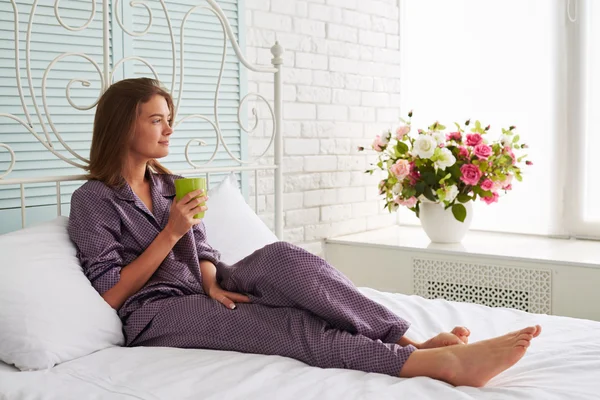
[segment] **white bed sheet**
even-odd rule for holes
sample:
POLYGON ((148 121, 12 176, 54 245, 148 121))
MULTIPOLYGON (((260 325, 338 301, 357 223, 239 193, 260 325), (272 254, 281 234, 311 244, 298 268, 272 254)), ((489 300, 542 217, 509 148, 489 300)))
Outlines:
POLYGON ((495 378, 484 388, 455 387, 427 378, 403 379, 348 370, 314 368, 289 358, 218 351, 162 348, 111 348, 59 365, 48 371, 20 372, 6 365, 0 365, 0 399, 46 399, 226 399, 420 399, 600 399, 600 322, 527 313, 509 309, 492 309, 484 306, 379 292, 371 289, 360 288, 367 295, 412 322, 409 336, 420 341, 459 324, 471 328, 471 341, 478 341, 532 324, 542 324, 544 333, 532 343, 525 357, 516 365, 495 378))

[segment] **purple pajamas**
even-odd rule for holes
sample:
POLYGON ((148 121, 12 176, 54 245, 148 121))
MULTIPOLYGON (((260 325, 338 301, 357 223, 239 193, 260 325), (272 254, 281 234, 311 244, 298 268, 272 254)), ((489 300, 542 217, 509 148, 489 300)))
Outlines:
MULTIPOLYGON (((232 266, 219 262, 219 253, 208 245, 203 224, 198 224, 180 240, 144 287, 126 301, 119 311, 129 346, 162 346, 226 350, 292 357, 313 366, 328 368, 347 368, 396 376, 415 347, 402 347, 396 344, 410 325, 386 308, 362 295, 346 277, 322 259, 292 244, 277 242, 258 250, 232 266), (208 259, 216 265, 218 281, 223 289, 247 294, 253 303, 239 304, 233 311, 203 293, 198 260, 208 259)), ((127 265, 143 252, 167 223, 170 206, 174 196, 174 176, 150 174, 154 214, 150 213, 128 185, 112 189, 97 181, 89 181, 73 194, 69 227, 70 236, 76 245, 84 271, 94 286, 101 294, 118 282, 121 268, 127 265)))

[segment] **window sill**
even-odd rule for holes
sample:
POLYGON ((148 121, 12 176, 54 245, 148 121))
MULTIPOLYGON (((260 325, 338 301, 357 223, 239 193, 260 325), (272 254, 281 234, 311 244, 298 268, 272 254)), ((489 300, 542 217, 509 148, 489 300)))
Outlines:
POLYGON ((570 239, 560 239, 529 235, 485 232, 472 230, 468 232, 461 244, 445 244, 431 243, 420 226, 394 226, 386 228, 326 239, 326 243, 339 244, 364 245, 372 247, 397 248, 427 252, 434 254, 467 255, 529 262, 534 261, 538 263, 557 264, 600 269, 600 241, 594 241, 570 239))

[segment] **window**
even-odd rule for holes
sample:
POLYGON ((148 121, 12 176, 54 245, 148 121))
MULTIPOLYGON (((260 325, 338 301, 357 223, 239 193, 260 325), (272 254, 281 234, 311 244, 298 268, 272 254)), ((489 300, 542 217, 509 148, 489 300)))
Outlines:
MULTIPOLYGON (((596 50, 592 51, 594 37, 600 38, 600 28, 591 26, 577 38, 573 31, 582 22, 594 18, 593 12, 600 14, 600 4, 586 10, 579 1, 579 19, 572 23, 567 16, 567 0, 468 0, 456 1, 434 0, 401 0, 402 79, 401 104, 402 114, 414 109, 413 123, 415 127, 429 126, 436 119, 448 126, 471 119, 490 125, 492 138, 501 133, 501 128, 515 124, 522 140, 529 145, 527 153, 535 165, 523 168, 523 182, 515 182, 513 191, 501 197, 498 203, 489 206, 478 200, 474 206, 473 229, 548 235, 582 235, 581 223, 574 223, 573 210, 578 198, 585 199, 581 221, 596 218, 597 228, 592 236, 600 237, 600 203, 596 201, 600 187, 594 180, 600 171, 600 164, 594 162, 594 146, 600 145, 600 138, 591 134, 594 123, 592 111, 600 108, 600 80, 594 81, 592 72, 600 66, 600 39, 595 44, 596 50), (578 97, 575 87, 590 86, 589 96, 581 100, 590 117, 579 122, 586 123, 585 135, 572 129, 577 109, 571 99, 578 97), (572 73, 578 61, 569 53, 590 53, 586 75, 572 73), (584 184, 573 184, 578 174, 573 166, 588 154, 579 171, 586 171, 584 184), (584 137, 589 151, 579 144, 584 137)), ((417 219, 409 212, 399 214, 401 223, 414 223, 417 219)), ((571 17, 575 11, 575 0, 571 0, 571 17)))
POLYGON ((593 1, 572 0, 568 2, 568 13, 569 27, 567 35, 569 68, 568 80, 570 89, 569 96, 569 123, 570 163, 566 165, 568 180, 567 193, 571 194, 567 199, 567 218, 569 229, 576 236, 600 238, 600 187, 597 179, 600 172, 600 167, 595 150, 600 144, 600 134, 597 123, 600 107, 600 48, 600 28, 592 23, 600 18, 600 3, 593 1))

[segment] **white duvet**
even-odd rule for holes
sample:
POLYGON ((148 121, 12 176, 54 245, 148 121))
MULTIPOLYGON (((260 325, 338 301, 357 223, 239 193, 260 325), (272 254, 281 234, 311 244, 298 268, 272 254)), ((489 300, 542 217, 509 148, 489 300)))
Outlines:
POLYGON ((516 365, 490 381, 486 388, 453 387, 445 383, 427 378, 403 379, 348 370, 313 368, 295 360, 276 356, 265 356, 219 351, 160 348, 111 348, 57 366, 47 371, 33 372, 20 372, 9 366, 0 364, 0 399, 78 399, 279 399, 545 399, 600 399, 600 322, 560 317, 531 314, 509 309, 494 309, 478 305, 423 299, 419 297, 385 293, 363 288, 365 294, 412 322, 408 335, 413 339, 422 340, 460 324, 471 329, 471 342, 495 336, 532 324, 543 325, 542 335, 533 341, 525 357, 516 365))

